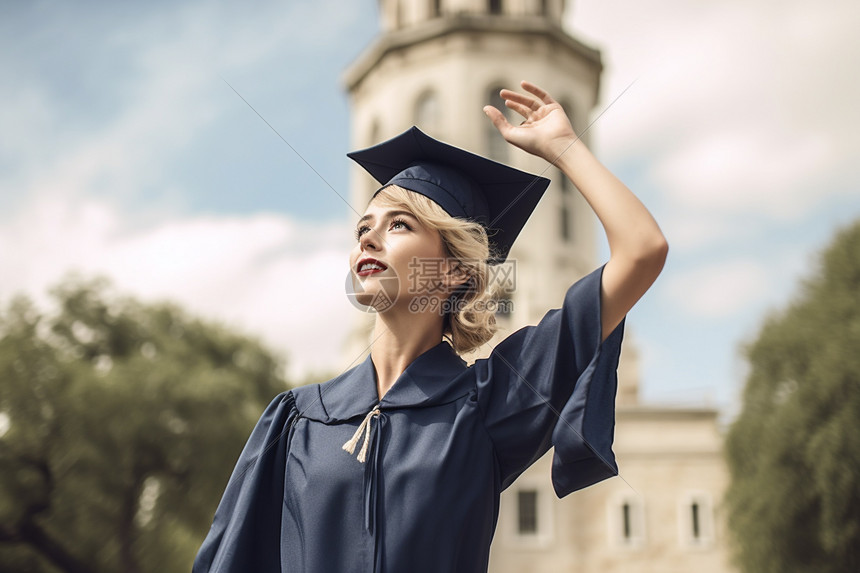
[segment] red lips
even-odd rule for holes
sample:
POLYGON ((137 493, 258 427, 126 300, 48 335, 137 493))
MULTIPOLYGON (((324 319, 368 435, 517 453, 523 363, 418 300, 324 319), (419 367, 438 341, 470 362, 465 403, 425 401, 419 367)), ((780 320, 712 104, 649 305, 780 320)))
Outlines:
POLYGON ((363 277, 386 270, 388 266, 377 260, 372 258, 361 258, 356 265, 356 274, 363 277))

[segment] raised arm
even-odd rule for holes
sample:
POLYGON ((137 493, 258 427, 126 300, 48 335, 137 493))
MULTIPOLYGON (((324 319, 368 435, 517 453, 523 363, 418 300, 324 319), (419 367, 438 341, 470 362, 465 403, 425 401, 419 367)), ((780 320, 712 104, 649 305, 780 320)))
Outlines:
POLYGON ((648 210, 628 188, 593 156, 582 141, 578 139, 562 107, 546 92, 534 84, 524 81, 520 83, 527 94, 504 90, 500 94, 508 107, 522 116, 525 120, 518 126, 511 125, 500 111, 491 106, 485 106, 484 111, 504 138, 510 143, 555 165, 574 183, 600 220, 608 240, 611 255, 602 275, 601 323, 604 340, 657 278, 663 267, 668 251, 668 244, 658 225, 648 210))

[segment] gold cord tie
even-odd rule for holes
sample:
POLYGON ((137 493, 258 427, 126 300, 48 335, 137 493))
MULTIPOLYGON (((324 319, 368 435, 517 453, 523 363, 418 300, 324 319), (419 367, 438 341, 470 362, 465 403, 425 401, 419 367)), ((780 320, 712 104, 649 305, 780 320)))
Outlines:
POLYGON ((344 444, 341 448, 350 454, 354 453, 356 445, 361 437, 362 432, 364 432, 364 439, 362 447, 357 456, 357 461, 361 463, 365 463, 370 440, 371 426, 370 422, 371 418, 379 416, 381 412, 378 406, 377 406, 369 412, 358 427, 351 439, 344 444))

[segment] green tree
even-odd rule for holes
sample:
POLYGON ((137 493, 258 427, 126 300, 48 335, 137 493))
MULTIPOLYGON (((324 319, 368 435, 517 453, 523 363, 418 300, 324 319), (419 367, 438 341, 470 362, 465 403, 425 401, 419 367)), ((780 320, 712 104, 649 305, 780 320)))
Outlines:
POLYGON ((172 305, 149 305, 113 295, 104 281, 74 281, 52 292, 57 310, 49 314, 39 312, 29 300, 16 298, 0 316, 0 571, 103 572, 188 571, 246 438, 265 405, 286 386, 281 362, 253 340, 190 317, 172 305))
POLYGON ((727 449, 732 482, 726 496, 736 559, 743 570, 752 573, 831 572, 860 572, 860 221, 841 231, 821 257, 816 275, 804 283, 800 292, 788 308, 766 320, 756 341, 746 349, 750 368, 744 395, 742 412, 729 431, 727 449))

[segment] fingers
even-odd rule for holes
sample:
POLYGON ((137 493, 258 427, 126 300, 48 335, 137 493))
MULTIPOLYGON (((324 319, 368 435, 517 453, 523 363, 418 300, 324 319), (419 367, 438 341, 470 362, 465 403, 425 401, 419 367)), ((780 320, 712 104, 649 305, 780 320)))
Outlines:
POLYGON ((507 89, 502 89, 499 95, 505 100, 515 102, 530 109, 530 110, 535 111, 540 108, 541 102, 530 96, 525 94, 521 94, 507 89))
POLYGON ((531 82, 526 81, 522 81, 521 86, 532 95, 524 94, 505 89, 500 91, 500 95, 505 101, 505 105, 527 119, 530 117, 531 112, 536 112, 544 105, 551 105, 556 103, 554 99, 544 90, 531 82))
MULTIPOLYGON (((528 81, 522 81, 521 86, 528 94, 519 93, 506 89, 500 90, 500 96, 505 102, 506 106, 527 120, 533 116, 534 112, 538 112, 543 106, 556 104, 555 100, 543 89, 528 81)), ((483 110, 503 136, 513 127, 508 121, 502 112, 492 106, 485 106, 483 110)))
POLYGON ((525 118, 525 119, 529 119, 530 112, 534 111, 533 109, 524 105, 519 103, 512 100, 506 100, 505 103, 506 106, 525 118))
POLYGON ((511 127, 511 126, 505 117, 499 110, 492 106, 487 105, 483 109, 484 113, 488 116, 494 125, 503 136, 511 127))
POLYGON ((536 85, 530 82, 523 80, 520 85, 527 91, 531 93, 538 98, 545 104, 549 104, 556 103, 554 99, 544 90, 536 85))

